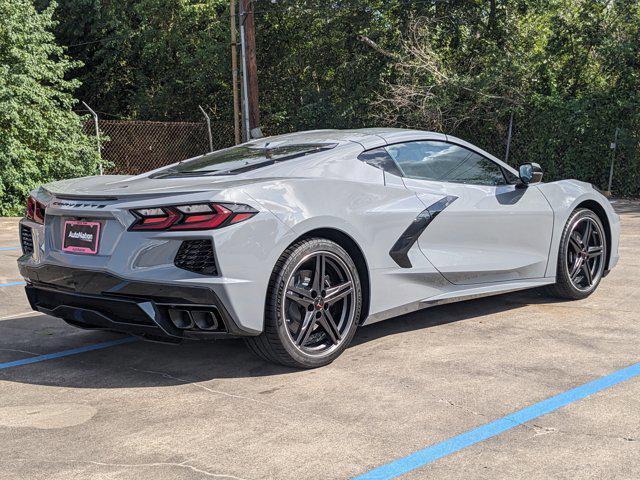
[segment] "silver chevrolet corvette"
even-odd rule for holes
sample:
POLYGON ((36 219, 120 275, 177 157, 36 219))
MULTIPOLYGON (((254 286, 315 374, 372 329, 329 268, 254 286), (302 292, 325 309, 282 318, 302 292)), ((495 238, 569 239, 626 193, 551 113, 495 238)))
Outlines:
POLYGON ((79 328, 110 330, 168 342, 242 336, 251 350, 262 358, 290 366, 308 368, 329 364, 346 348, 360 326, 434 305, 542 286, 553 296, 577 300, 589 296, 618 261, 619 221, 609 202, 590 184, 572 180, 543 183, 539 164, 524 164, 517 170, 463 140, 439 133, 397 129, 370 129, 348 131, 320 130, 265 138, 197 157, 138 176, 97 176, 49 183, 32 192, 19 229, 23 253, 18 262, 32 308, 60 318, 79 328))

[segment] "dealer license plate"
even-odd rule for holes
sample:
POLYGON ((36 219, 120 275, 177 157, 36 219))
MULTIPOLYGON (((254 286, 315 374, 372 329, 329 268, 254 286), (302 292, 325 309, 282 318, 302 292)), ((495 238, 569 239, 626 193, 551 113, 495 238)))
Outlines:
POLYGON ((100 222, 78 221, 67 220, 64 224, 64 230, 62 250, 66 252, 88 254, 93 255, 97 254, 99 246, 99 238, 101 225, 100 222))

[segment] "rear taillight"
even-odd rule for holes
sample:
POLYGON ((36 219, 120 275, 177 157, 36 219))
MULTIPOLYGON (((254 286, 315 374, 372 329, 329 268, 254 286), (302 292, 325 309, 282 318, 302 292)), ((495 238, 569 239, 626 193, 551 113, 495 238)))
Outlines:
POLYGON ((205 230, 220 228, 225 226, 242 222, 256 215, 258 211, 247 205, 239 204, 216 203, 196 204, 156 207, 132 210, 131 212, 136 216, 136 220, 129 229, 136 231, 155 231, 168 230, 172 231, 205 230))
POLYGON ((46 206, 36 200, 30 195, 27 199, 26 219, 27 218, 37 223, 43 224, 44 222, 45 212, 46 206))

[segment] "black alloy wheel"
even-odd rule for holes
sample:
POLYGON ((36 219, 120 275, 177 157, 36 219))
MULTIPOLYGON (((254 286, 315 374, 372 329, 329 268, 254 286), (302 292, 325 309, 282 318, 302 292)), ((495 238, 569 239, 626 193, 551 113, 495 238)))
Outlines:
POLYGON ((600 281, 604 268, 605 238, 601 227, 592 217, 586 216, 579 219, 574 225, 570 234, 566 259, 566 267, 572 283, 576 289, 583 291, 587 291, 600 281))
POLYGON ((298 264, 289 277, 285 291, 285 299, 282 303, 282 316, 285 320, 291 340, 301 351, 309 355, 323 355, 338 347, 354 320, 355 303, 353 297, 355 292, 353 276, 344 261, 334 253, 327 251, 318 251, 305 256, 298 264))
POLYGON ((557 272, 556 276, 557 282, 548 288, 551 294, 560 298, 575 299, 585 298, 596 290, 604 274, 606 266, 608 245, 604 227, 600 219, 593 211, 586 209, 578 209, 569 218, 562 235, 558 257, 557 272))
POLYGON ((362 294, 360 280, 356 266, 349 254, 339 245, 327 239, 315 238, 298 242, 289 247, 278 260, 270 283, 265 313, 265 329, 261 335, 245 339, 251 350, 264 359, 289 366, 304 368, 314 368, 328 364, 340 355, 349 344, 356 330, 362 306, 362 294))

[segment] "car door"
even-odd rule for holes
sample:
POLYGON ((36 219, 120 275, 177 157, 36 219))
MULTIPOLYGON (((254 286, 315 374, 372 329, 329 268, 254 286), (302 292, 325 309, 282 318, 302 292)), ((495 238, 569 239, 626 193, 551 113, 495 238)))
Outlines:
POLYGON ((441 210, 420 235, 418 241, 420 248, 432 264, 453 284, 475 284, 539 278, 544 277, 550 248, 553 224, 553 210, 536 186, 525 187, 515 184, 515 174, 481 153, 466 146, 447 141, 433 140, 407 142, 389 145, 385 148, 400 170, 405 186, 414 191, 432 213, 441 210))

